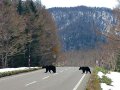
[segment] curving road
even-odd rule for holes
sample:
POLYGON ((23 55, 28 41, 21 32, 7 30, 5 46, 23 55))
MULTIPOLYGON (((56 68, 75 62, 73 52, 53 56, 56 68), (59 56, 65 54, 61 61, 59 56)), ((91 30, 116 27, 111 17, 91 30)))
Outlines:
POLYGON ((57 72, 55 73, 44 73, 45 71, 44 69, 40 70, 27 73, 11 76, 5 77, 0 79, 0 90, 85 90, 86 84, 89 78, 90 74, 82 74, 82 71, 78 71, 79 67, 57 67, 57 72))

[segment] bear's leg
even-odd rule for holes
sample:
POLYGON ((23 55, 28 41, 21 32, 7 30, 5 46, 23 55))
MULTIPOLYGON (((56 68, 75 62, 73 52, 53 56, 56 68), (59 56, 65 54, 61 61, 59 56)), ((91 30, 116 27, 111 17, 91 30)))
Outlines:
POLYGON ((81 70, 83 71, 84 74, 85 72, 85 70, 81 70))
POLYGON ((54 69, 52 69, 53 74, 54 73, 54 69))
POLYGON ((56 68, 53 68, 53 73, 56 73, 56 68))
POLYGON ((88 72, 88 70, 86 70, 86 75, 88 72))
POLYGON ((48 68, 46 68, 46 72, 45 73, 49 72, 48 71, 48 68))
POLYGON ((90 75, 91 73, 91 71, 89 70, 90 75))
POLYGON ((54 74, 55 72, 55 68, 53 66, 52 71, 54 74))
POLYGON ((56 68, 55 66, 54 73, 56 73, 56 68))
POLYGON ((49 69, 50 74, 51 72, 51 70, 49 69))

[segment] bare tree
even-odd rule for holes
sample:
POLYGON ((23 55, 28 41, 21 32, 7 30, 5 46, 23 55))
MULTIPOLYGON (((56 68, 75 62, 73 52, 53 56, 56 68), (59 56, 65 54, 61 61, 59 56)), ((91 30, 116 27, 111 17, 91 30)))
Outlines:
POLYGON ((1 1, 0 4, 0 53, 2 61, 2 63, 3 67, 7 67, 8 60, 8 56, 11 56, 15 54, 19 53, 23 50, 24 42, 23 44, 24 40, 23 36, 24 28, 24 23, 22 22, 22 18, 18 15, 11 0, 3 0, 5 1, 1 1))

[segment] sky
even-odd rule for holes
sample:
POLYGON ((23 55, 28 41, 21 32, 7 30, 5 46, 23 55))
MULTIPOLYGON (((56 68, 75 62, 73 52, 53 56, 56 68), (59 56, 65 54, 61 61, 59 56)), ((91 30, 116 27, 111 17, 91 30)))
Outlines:
POLYGON ((84 5, 90 7, 104 7, 111 8, 111 9, 115 8, 117 4, 117 0, 41 0, 42 4, 45 5, 46 8, 59 7, 71 7, 84 5))

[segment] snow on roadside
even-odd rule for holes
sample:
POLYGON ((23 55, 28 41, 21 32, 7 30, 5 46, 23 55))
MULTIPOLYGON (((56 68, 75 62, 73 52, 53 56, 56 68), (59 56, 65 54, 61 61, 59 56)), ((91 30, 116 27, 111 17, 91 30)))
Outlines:
MULTIPOLYGON (((21 70, 25 70, 30 68, 28 67, 21 67, 17 68, 6 68, 0 69, 0 73, 5 72, 12 71, 21 70)), ((29 67, 32 68, 40 68, 38 67, 29 67)))
POLYGON ((101 72, 98 72, 98 75, 101 79, 104 74, 101 72))
MULTIPOLYGON (((110 78, 111 78, 112 82, 111 85, 113 86, 106 85, 105 83, 101 83, 101 86, 102 90, 120 90, 120 73, 118 72, 109 72, 111 73, 104 75, 106 76, 110 78)), ((101 78, 104 74, 102 72, 98 72, 98 76, 101 78)))

